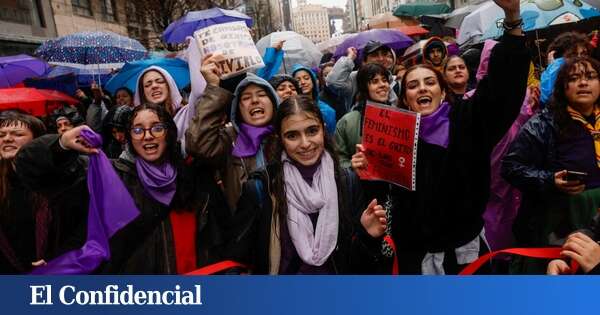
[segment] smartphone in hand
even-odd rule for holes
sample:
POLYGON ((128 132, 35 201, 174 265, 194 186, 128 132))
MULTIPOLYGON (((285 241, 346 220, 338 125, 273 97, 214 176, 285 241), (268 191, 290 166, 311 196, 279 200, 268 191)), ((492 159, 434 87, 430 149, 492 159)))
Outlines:
POLYGON ((567 171, 567 175, 565 176, 565 180, 568 181, 578 181, 576 180, 583 182, 588 175, 588 173, 584 172, 571 171, 567 171))

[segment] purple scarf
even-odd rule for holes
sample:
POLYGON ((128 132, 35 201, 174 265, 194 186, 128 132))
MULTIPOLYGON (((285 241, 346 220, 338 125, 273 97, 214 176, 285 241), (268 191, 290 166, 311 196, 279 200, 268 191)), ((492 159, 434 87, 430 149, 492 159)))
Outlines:
MULTIPOLYGON (((89 193, 89 206, 87 238, 83 248, 70 251, 50 261, 46 265, 35 268, 31 274, 39 275, 48 274, 87 274, 92 272, 99 266, 101 262, 110 259, 109 238, 136 218, 140 213, 135 204, 133 199, 104 153, 100 152, 89 156, 89 164, 87 178, 87 182, 89 193)), ((89 129, 81 130, 81 137, 93 147, 99 149, 102 145, 102 137, 89 129)))
POLYGON ((447 102, 443 102, 435 112, 427 116, 421 116, 421 119, 419 129, 419 138, 427 143, 437 145, 447 149, 449 138, 449 118, 450 106, 447 102))
POLYGON ((148 193, 152 198, 166 206, 169 206, 176 191, 176 182, 177 172, 171 163, 164 163, 161 165, 157 165, 147 162, 140 158, 136 158, 135 163, 138 175, 146 193, 148 193))
POLYGON ((262 141, 265 137, 273 132, 273 128, 271 125, 264 127, 256 127, 248 124, 242 123, 239 126, 239 131, 233 150, 232 155, 236 157, 241 158, 250 157, 256 155, 259 150, 262 141))

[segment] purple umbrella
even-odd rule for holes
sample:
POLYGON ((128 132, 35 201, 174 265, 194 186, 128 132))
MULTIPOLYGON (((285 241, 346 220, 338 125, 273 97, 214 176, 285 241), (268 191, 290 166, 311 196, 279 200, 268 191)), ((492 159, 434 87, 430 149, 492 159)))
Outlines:
POLYGON ((362 56, 362 51, 367 43, 370 41, 378 41, 396 51, 406 48, 415 43, 412 39, 400 31, 392 29, 373 29, 368 31, 362 32, 352 36, 343 41, 336 49, 334 55, 335 58, 346 55, 347 49, 350 47, 358 48, 359 56, 362 56))
POLYGON ((44 61, 24 54, 12 56, 0 57, 0 88, 10 87, 19 83, 28 78, 37 77, 43 75, 49 69, 49 65, 44 61))
POLYGON ((240 12, 233 10, 227 10, 215 7, 210 9, 198 11, 193 11, 189 12, 184 16, 169 25, 163 34, 163 39, 168 43, 184 43, 187 36, 192 36, 195 31, 212 25, 238 21, 244 21, 248 27, 251 27, 253 22, 250 17, 240 12))

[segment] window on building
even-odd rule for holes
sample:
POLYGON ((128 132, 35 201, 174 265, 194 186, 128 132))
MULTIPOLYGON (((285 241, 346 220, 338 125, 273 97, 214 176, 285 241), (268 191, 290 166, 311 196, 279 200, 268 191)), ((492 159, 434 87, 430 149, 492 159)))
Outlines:
POLYGON ((92 12, 91 7, 90 0, 71 0, 72 3, 73 13, 79 15, 88 16, 92 16, 92 12))
POLYGON ((40 22, 40 12, 38 9, 37 3, 32 2, 32 0, 14 0, 12 1, 2 1, 0 4, 0 20, 4 21, 35 26, 42 26, 40 22))
POLYGON ((102 17, 105 21, 114 22, 116 21, 116 13, 115 15, 116 9, 115 11, 116 6, 114 4, 114 0, 102 0, 100 1, 101 5, 101 9, 102 17))

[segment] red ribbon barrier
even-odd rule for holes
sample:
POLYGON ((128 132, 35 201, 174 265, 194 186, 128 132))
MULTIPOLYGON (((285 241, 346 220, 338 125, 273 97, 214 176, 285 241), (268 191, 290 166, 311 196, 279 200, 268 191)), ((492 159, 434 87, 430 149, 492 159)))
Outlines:
MULTIPOLYGON (((475 261, 470 264, 461 271, 458 275, 472 275, 484 264, 494 257, 500 254, 513 254, 521 256, 533 258, 548 259, 556 259, 563 258, 560 253, 563 249, 559 247, 553 248, 513 248, 491 252, 484 255, 480 257, 475 261)), ((573 260, 571 262, 571 269, 574 274, 580 266, 573 260)))
POLYGON ((184 275, 210 275, 224 271, 232 268, 239 267, 245 269, 249 269, 245 265, 231 260, 226 260, 228 261, 223 261, 203 267, 190 272, 184 275))

